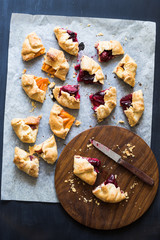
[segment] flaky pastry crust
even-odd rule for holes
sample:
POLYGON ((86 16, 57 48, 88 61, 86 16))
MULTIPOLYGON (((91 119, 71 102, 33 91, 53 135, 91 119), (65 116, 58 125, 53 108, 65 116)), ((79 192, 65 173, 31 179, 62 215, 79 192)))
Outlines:
POLYGON ((64 81, 65 81, 66 77, 67 74, 69 69, 69 65, 64 55, 63 51, 58 50, 53 48, 50 48, 46 55, 45 55, 43 64, 42 66, 42 70, 64 81))
POLYGON ((32 155, 25 151, 17 147, 15 147, 15 150, 14 161, 13 161, 18 168, 22 171, 33 177, 38 177, 39 171, 39 160, 36 156, 32 155))
POLYGON ((37 78, 33 75, 24 74, 23 76, 22 74, 22 87, 28 96, 30 98, 39 102, 43 103, 45 98, 46 92, 46 91, 41 90, 38 86, 35 79, 37 78))
POLYGON ((39 38, 35 32, 31 32, 33 33, 28 34, 23 43, 22 50, 21 55, 22 53, 22 57, 24 61, 28 61, 37 57, 44 54, 45 53, 45 49, 40 38, 39 38))
POLYGON ((62 107, 57 104, 54 104, 51 110, 50 115, 49 121, 50 127, 53 133, 57 136, 63 139, 65 139, 65 138, 69 131, 75 119, 73 116, 64 111, 62 107), (61 115, 62 112, 66 113, 67 115, 66 117, 62 118, 61 115), (66 124, 66 121, 69 120, 68 123, 70 124, 66 124))
POLYGON ((101 62, 100 58, 100 54, 104 51, 106 50, 107 51, 111 50, 112 51, 112 55, 115 56, 124 54, 124 51, 119 41, 113 40, 109 40, 111 41, 100 41, 95 43, 95 46, 98 51, 99 58, 97 59, 101 62))
POLYGON ((29 150, 31 154, 35 154, 35 153, 46 161, 47 163, 52 164, 57 160, 58 154, 57 150, 57 146, 54 135, 53 136, 46 140, 42 143, 38 145, 34 145, 32 148, 30 145, 29 150))
POLYGON ((87 56, 83 55, 85 56, 82 56, 80 66, 81 70, 86 71, 91 75, 95 74, 95 76, 93 82, 101 82, 99 83, 104 84, 104 75, 100 66, 100 65, 91 58, 87 56))
POLYGON ((123 79, 123 81, 133 87, 135 86, 135 78, 137 66, 136 62, 128 55, 126 54, 119 63, 114 70, 114 72, 119 78, 123 79))
POLYGON ((111 183, 106 184, 106 186, 103 182, 102 184, 95 188, 92 192, 95 196, 104 202, 113 203, 117 203, 125 199, 126 199, 127 195, 127 193, 125 193, 119 189, 121 188, 119 187, 115 188, 117 187, 113 184, 111 183))
POLYGON ((131 127, 135 126, 138 122, 142 115, 144 110, 144 103, 143 94, 141 90, 139 90, 132 93, 132 105, 126 110, 124 110, 124 112, 127 117, 129 123, 131 127))
POLYGON ((59 46, 64 50, 70 54, 76 56, 78 55, 79 50, 79 46, 78 42, 73 42, 72 39, 69 39, 70 35, 66 32, 68 31, 64 29, 59 27, 55 27, 54 30, 54 32, 58 41, 59 46))
POLYGON ((37 117, 18 118, 14 118, 11 122, 11 126, 12 124, 13 129, 20 140, 25 143, 34 143, 36 140, 37 135, 38 131, 39 123, 42 116, 39 116, 37 117))
POLYGON ((75 97, 70 95, 69 93, 62 90, 61 91, 61 96, 60 93, 60 87, 58 86, 53 89, 53 94, 58 103, 60 103, 62 106, 67 107, 71 109, 79 109, 80 107, 80 99, 76 99, 75 97))
POLYGON ((87 158, 79 156, 80 155, 75 155, 74 158, 74 162, 73 169, 74 167, 73 173, 82 180, 90 185, 93 185, 95 182, 97 177, 97 173, 98 172, 94 171, 94 167, 88 162, 87 158))
POLYGON ((116 105, 116 97, 117 99, 116 88, 114 87, 110 87, 109 89, 105 90, 104 100, 105 104, 104 105, 100 105, 100 106, 95 109, 97 110, 95 110, 98 122, 104 121, 103 120, 107 117, 108 117, 115 107, 116 105))

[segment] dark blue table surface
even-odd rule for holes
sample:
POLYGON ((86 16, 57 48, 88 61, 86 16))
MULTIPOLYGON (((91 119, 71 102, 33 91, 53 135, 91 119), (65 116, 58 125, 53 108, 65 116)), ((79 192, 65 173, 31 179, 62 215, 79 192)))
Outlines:
MULTIPOLYGON (((154 95, 152 133, 152 149, 160 165, 159 153, 160 155, 160 110, 160 78, 159 80, 160 72, 160 0, 131 0, 133 1, 124 0, 65 0, 0 0, 0 147, 1 145, 0 154, 2 160, 3 128, 3 124, 5 100, 5 93, 7 74, 8 45, 9 35, 10 20, 12 12, 21 13, 40 14, 61 15, 87 17, 97 17, 114 18, 140 20, 155 21, 157 25, 155 68, 154 95)), ((87 228, 74 221, 63 209, 60 204, 31 203, 8 201, 0 201, 0 240, 23 239, 38 240, 61 239, 77 240, 96 239, 100 240, 103 239, 107 240, 124 239, 142 239, 147 240, 152 238, 153 240, 160 239, 160 195, 159 191, 152 205, 146 213, 138 220, 134 223, 124 228, 111 231, 99 231, 87 228)))

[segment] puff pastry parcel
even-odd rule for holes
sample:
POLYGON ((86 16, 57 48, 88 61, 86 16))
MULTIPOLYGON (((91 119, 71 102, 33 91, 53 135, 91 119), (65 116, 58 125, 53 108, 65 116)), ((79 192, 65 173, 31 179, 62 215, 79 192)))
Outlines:
POLYGON ((22 171, 33 177, 38 177, 39 171, 39 160, 36 156, 32 155, 25 151, 17 147, 15 147, 15 150, 14 161, 13 161, 18 168, 22 171))
POLYGON ((114 175, 111 175, 107 180, 93 190, 92 193, 98 198, 104 202, 113 203, 117 203, 127 198, 127 192, 123 192, 120 188, 121 187, 118 187, 117 183, 114 178, 114 175))
POLYGON ((79 89, 79 85, 64 85, 66 86, 58 87, 58 86, 53 89, 53 93, 54 97, 62 106, 67 107, 71 109, 79 109, 80 107, 80 100, 79 89))
POLYGON ((74 167, 73 173, 82 180, 89 184, 89 185, 93 185, 95 183, 97 176, 98 168, 100 165, 100 160, 99 160, 95 158, 90 158, 84 157, 77 155, 75 155, 74 158, 74 162, 73 169, 74 167))
POLYGON ((27 143, 34 143, 36 140, 37 135, 39 126, 39 123, 42 116, 37 116, 39 117, 35 117, 19 118, 14 118, 11 122, 11 124, 17 136, 22 142, 27 143))
POLYGON ((44 54, 45 53, 45 49, 40 38, 39 38, 35 32, 31 32, 33 33, 28 34, 23 43, 22 50, 21 55, 22 53, 22 57, 24 61, 28 61, 37 57, 44 54))
POLYGON ((106 117, 108 117, 114 108, 115 108, 116 104, 116 88, 114 87, 110 87, 109 89, 103 90, 94 94, 93 94, 89 96, 91 101, 93 105, 93 110, 95 111, 97 118, 99 122, 103 121, 106 117))
POLYGON ((43 103, 45 98, 47 88, 49 83, 50 83, 48 78, 37 77, 33 75, 24 74, 23 76, 22 74, 22 86, 24 90, 29 97, 30 98, 39 102, 43 103))
POLYGON ((119 78, 123 79, 123 81, 133 87, 135 86, 135 78, 137 66, 136 62, 128 55, 126 54, 119 63, 114 70, 114 72, 119 78))
POLYGON ((100 41, 95 44, 95 48, 97 49, 98 56, 98 60, 101 62, 106 62, 110 60, 119 55, 124 54, 124 51, 120 43, 121 42, 119 42, 115 40, 111 40, 109 41, 100 41))
POLYGON ((131 127, 135 126, 138 122, 142 115, 144 110, 144 103, 143 94, 141 90, 138 90, 122 98, 121 97, 120 103, 131 127))
POLYGON ((76 56, 78 55, 79 49, 79 44, 77 38, 77 33, 73 32, 74 31, 66 30, 64 29, 59 27, 55 27, 54 30, 55 35, 58 41, 59 46, 64 50, 70 54, 76 56))
POLYGON ((57 160, 58 154, 57 150, 57 146, 54 136, 50 137, 50 138, 46 140, 42 143, 38 145, 34 145, 33 147, 29 147, 30 152, 31 154, 35 154, 35 153, 37 154, 47 162, 47 163, 52 164, 57 160))
POLYGON ((99 83, 104 84, 104 76, 101 68, 100 65, 91 58, 87 56, 83 55, 85 56, 82 56, 80 66, 80 71, 77 80, 79 82, 83 82, 87 84, 90 83, 99 83))
POLYGON ((51 110, 50 115, 49 121, 50 127, 53 133, 57 136, 63 139, 65 139, 65 138, 69 131, 72 125, 75 120, 75 117, 71 115, 65 111, 64 111, 62 107, 57 104, 54 104, 51 110))
POLYGON ((51 47, 44 58, 44 61, 42 66, 42 70, 54 77, 54 76, 64 81, 65 81, 66 77, 67 74, 69 69, 69 65, 64 55, 63 51, 62 51, 52 48, 51 47))

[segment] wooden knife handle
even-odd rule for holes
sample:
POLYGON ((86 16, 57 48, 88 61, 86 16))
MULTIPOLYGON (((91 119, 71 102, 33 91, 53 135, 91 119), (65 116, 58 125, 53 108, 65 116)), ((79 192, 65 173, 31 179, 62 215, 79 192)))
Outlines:
POLYGON ((122 159, 121 158, 118 162, 118 163, 127 169, 135 175, 144 182, 150 185, 151 186, 155 185, 154 184, 154 180, 142 171, 137 168, 129 163, 125 161, 122 159))

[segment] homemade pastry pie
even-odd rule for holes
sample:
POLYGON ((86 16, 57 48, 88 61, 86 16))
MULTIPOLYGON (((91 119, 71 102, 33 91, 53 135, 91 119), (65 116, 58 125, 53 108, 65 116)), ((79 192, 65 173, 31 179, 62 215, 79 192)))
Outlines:
POLYGON ((91 58, 87 56, 82 56, 80 66, 80 71, 77 80, 79 82, 84 82, 85 84, 94 83, 99 83, 104 84, 104 76, 101 68, 100 65, 91 58))
POLYGON ((131 127, 135 126, 138 122, 142 115, 144 110, 144 103, 143 94, 141 90, 139 90, 137 91, 132 93, 122 98, 121 97, 120 104, 122 107, 124 112, 128 119, 128 121, 131 127))
POLYGON ((34 143, 36 140, 37 135, 39 126, 39 123, 42 116, 39 116, 37 117, 18 118, 14 118, 11 122, 11 126, 12 124, 13 129, 20 140, 25 143, 34 143))
POLYGON ((24 74, 23 76, 22 74, 22 86, 24 90, 29 97, 30 98, 39 102, 43 103, 45 98, 46 92, 49 82, 48 78, 37 77, 33 75, 24 74))
POLYGON ((15 150, 14 161, 13 161, 18 168, 29 175, 33 177, 38 177, 39 171, 39 160, 36 156, 32 155, 25 151, 17 147, 15 147, 15 150))
POLYGON ((51 110, 50 115, 49 121, 50 127, 53 133, 57 136, 63 139, 65 139, 65 138, 69 131, 72 125, 75 120, 75 117, 71 115, 65 111, 64 111, 62 107, 57 104, 54 104, 51 110))
POLYGON ((98 59, 101 62, 106 62, 110 60, 119 55, 124 54, 124 51, 120 43, 121 42, 119 42, 115 40, 112 40, 108 41, 100 41, 95 44, 95 48, 97 49, 98 59))
POLYGON ((136 62, 128 55, 126 54, 119 63, 114 70, 114 72, 119 78, 123 79, 123 81, 133 87, 135 86, 135 78, 137 66, 136 62))
POLYGON ((113 176, 112 174, 109 178, 100 185, 93 190, 92 193, 98 198, 104 202, 112 203, 116 203, 121 201, 125 199, 126 199, 127 195, 127 191, 125 194, 121 189, 120 191, 120 187, 118 187, 114 174, 113 176))
POLYGON ((69 69, 69 65, 64 55, 63 51, 62 51, 52 48, 51 47, 44 58, 44 61, 42 66, 42 70, 54 77, 54 76, 64 81, 65 81, 66 77, 67 74, 69 69))
POLYGON ((23 43, 22 50, 21 55, 22 53, 22 57, 24 61, 28 61, 37 57, 44 54, 45 53, 45 49, 42 43, 40 38, 39 38, 35 32, 31 32, 33 33, 28 34, 23 43))
POLYGON ((76 56, 78 55, 79 49, 79 45, 77 37, 77 33, 73 32, 74 31, 66 30, 64 29, 59 27, 55 27, 54 30, 54 32, 58 41, 59 46, 64 50, 70 54, 76 56))
POLYGON ((56 161, 57 157, 58 157, 57 146, 54 136, 51 137, 42 143, 38 145, 34 145, 33 147, 29 147, 30 153, 32 154, 36 153, 37 154, 47 162, 47 163, 52 164, 56 161))
POLYGON ((89 185, 93 185, 95 183, 97 176, 98 171, 98 167, 99 167, 101 163, 99 159, 93 158, 84 157, 77 155, 75 155, 74 158, 74 162, 73 169, 74 167, 73 173, 82 180, 89 184, 89 185))
POLYGON ((53 94, 55 98, 62 106, 67 107, 71 109, 79 109, 80 107, 80 100, 79 89, 79 85, 64 85, 66 86, 59 87, 55 87, 53 90, 53 94))
POLYGON ((109 89, 103 90, 94 94, 93 94, 89 96, 91 101, 93 105, 93 110, 95 111, 97 118, 99 122, 103 121, 106 117, 108 117, 114 108, 115 108, 116 104, 116 88, 114 87, 110 87, 109 89))

